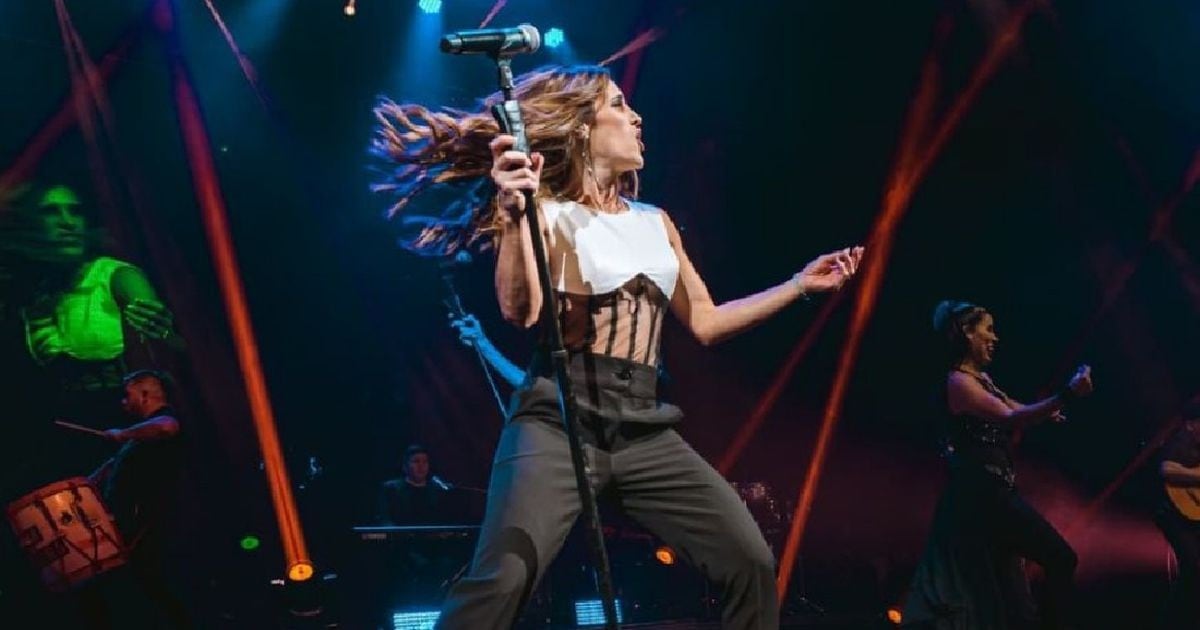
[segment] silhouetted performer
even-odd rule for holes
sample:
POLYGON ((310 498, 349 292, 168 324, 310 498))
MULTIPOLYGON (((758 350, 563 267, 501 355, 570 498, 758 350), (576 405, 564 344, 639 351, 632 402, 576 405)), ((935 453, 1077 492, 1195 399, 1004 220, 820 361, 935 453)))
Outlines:
POLYGON ((1089 368, 1082 366, 1059 393, 1033 404, 1020 404, 999 389, 984 370, 991 364, 998 341, 992 316, 985 308, 965 302, 944 301, 938 305, 932 321, 947 362, 939 400, 946 427, 945 456, 949 465, 949 482, 938 504, 925 552, 914 576, 903 618, 905 626, 933 630, 1000 630, 1065 627, 1077 556, 1060 534, 1018 494, 1012 455, 1012 432, 1061 417, 1061 412, 1070 401, 1093 391, 1089 368), (1023 557, 1040 564, 1046 576, 1046 599, 1039 612, 1033 604, 1022 562, 1023 557))

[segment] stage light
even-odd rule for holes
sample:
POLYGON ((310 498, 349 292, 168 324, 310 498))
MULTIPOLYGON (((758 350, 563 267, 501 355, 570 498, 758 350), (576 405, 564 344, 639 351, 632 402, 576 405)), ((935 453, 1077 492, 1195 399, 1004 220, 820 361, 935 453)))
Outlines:
MULTIPOLYGON (((576 627, 602 626, 605 625, 605 618, 602 601, 598 600, 581 600, 574 603, 575 609, 576 627)), ((623 622, 623 615, 621 611, 621 601, 616 599, 617 623, 623 622)))
POLYGON ((549 29, 545 34, 543 40, 545 44, 548 48, 556 48, 565 42, 565 32, 560 28, 555 27, 549 29))
POLYGON ((441 611, 431 610, 425 611, 415 611, 393 612, 393 630, 432 630, 435 626, 441 611))
POLYGON ((346 16, 352 16, 356 15, 356 0, 348 0, 344 7, 343 11, 346 16))
POLYGON ((309 580, 314 575, 314 569, 312 564, 308 562, 299 562, 288 568, 288 578, 295 582, 301 582, 309 580))
POLYGON ((888 621, 895 625, 899 625, 902 621, 903 617, 900 609, 894 607, 890 607, 886 612, 886 617, 888 621))
POLYGON ((442 5, 442 0, 419 0, 418 5, 421 11, 427 14, 436 14, 440 12, 442 5))
POLYGON ((660 546, 655 551, 655 558, 660 564, 668 566, 675 564, 675 555, 672 549, 666 546, 660 546))
POLYGON ((241 548, 246 551, 253 551, 259 548, 261 544, 261 542, 259 538, 253 535, 246 535, 239 542, 241 548))

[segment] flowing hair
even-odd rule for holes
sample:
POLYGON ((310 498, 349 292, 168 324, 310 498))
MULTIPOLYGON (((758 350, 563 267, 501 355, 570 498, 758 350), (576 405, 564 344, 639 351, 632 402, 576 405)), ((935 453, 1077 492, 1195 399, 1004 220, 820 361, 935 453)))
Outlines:
MULTIPOLYGON (((423 255, 446 255, 470 246, 496 230, 498 220, 495 188, 490 178, 492 160, 489 142, 501 132, 490 112, 490 106, 503 100, 499 92, 482 99, 474 111, 443 108, 435 111, 417 104, 401 104, 382 98, 373 111, 377 122, 370 151, 387 165, 385 177, 372 185, 372 190, 394 196, 386 215, 417 234, 401 238, 402 247, 423 255), (423 193, 449 189, 450 195, 440 213, 422 216, 409 211, 410 203, 423 193)), ((584 182, 590 171, 590 159, 582 126, 592 124, 611 80, 607 68, 577 64, 573 66, 548 66, 520 75, 514 82, 515 98, 519 99, 530 150, 543 154, 544 163, 537 198, 584 201, 584 182)), ((636 172, 621 174, 617 193, 629 197, 637 197, 636 172)))

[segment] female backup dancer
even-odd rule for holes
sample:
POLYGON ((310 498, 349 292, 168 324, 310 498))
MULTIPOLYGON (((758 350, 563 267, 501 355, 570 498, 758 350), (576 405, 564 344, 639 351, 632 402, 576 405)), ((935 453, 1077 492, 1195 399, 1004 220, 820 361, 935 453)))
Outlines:
POLYGON ((966 302, 943 301, 934 312, 934 328, 942 340, 948 361, 941 402, 947 418, 945 454, 949 462, 950 480, 937 507, 929 542, 915 574, 904 614, 905 625, 929 630, 1008 630, 1038 627, 1038 615, 1030 597, 1021 558, 1027 558, 1040 564, 1046 576, 1046 596, 1041 612, 1041 627, 1062 628, 1077 561, 1075 553, 1058 532, 1017 493, 1011 451, 1011 432, 1048 420, 1062 420, 1062 410, 1071 400, 1092 393, 1091 369, 1083 365, 1058 394, 1031 405, 1018 403, 998 388, 984 370, 991 363, 998 339, 991 314, 985 308, 966 302))
MULTIPOLYGON (((508 321, 528 328, 536 322, 542 301, 521 191, 536 192, 575 388, 588 476, 594 490, 609 489, 622 509, 720 585, 725 628, 778 628, 772 556, 753 520, 728 483, 680 438, 672 426, 682 418, 678 408, 657 401, 655 386, 663 316, 668 306, 702 344, 714 343, 751 328, 807 293, 837 290, 855 271, 863 254, 860 247, 819 256, 783 284, 737 301, 716 305, 682 247, 679 232, 663 210, 636 200, 636 171, 642 167, 641 119, 602 67, 576 66, 547 68, 520 76, 516 86, 532 150, 530 157, 512 150, 514 138, 499 133, 486 108, 497 96, 487 99, 478 113, 432 112, 420 106, 383 102, 376 112, 379 123, 374 152, 398 164, 393 179, 379 187, 401 193, 395 211, 427 185, 489 176, 497 194, 477 197, 478 206, 461 212, 458 224, 429 225, 416 245, 440 243, 448 249, 488 231, 498 247, 495 283, 501 311, 508 321)), ((545 361, 535 361, 525 385, 514 394, 511 416, 499 439, 492 469, 485 520, 469 574, 454 586, 443 607, 440 627, 456 629, 510 628, 581 511, 554 384, 547 376, 545 361)))

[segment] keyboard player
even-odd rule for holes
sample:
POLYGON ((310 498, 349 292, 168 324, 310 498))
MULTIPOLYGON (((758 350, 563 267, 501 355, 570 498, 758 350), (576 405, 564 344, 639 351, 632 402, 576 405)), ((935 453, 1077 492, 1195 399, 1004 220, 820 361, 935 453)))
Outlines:
POLYGON ((462 510, 451 486, 431 473, 430 453, 420 444, 412 444, 405 449, 401 478, 388 480, 381 485, 377 521, 384 525, 421 525, 458 524, 462 519, 462 510))

